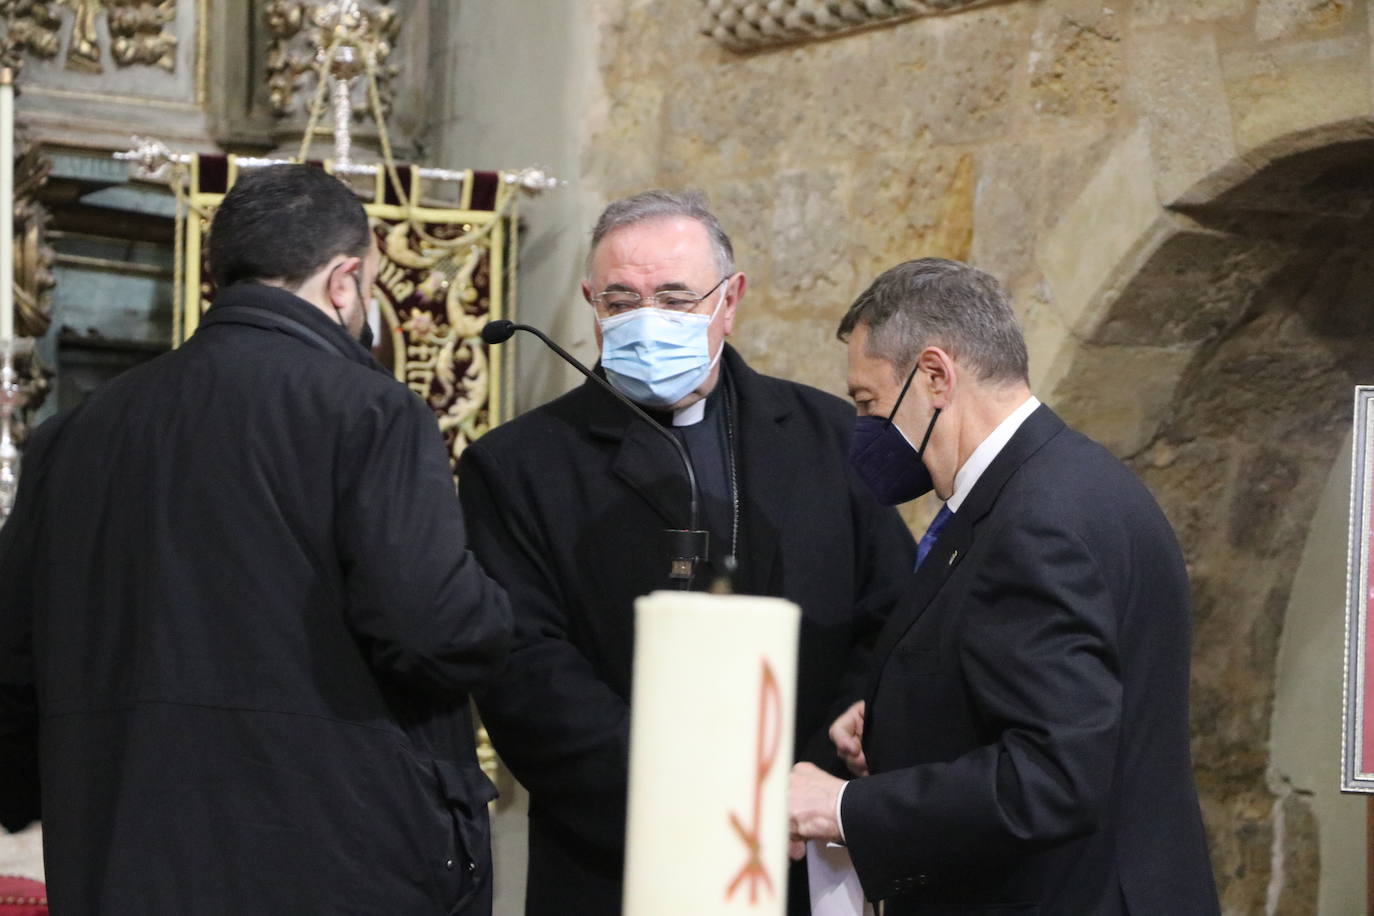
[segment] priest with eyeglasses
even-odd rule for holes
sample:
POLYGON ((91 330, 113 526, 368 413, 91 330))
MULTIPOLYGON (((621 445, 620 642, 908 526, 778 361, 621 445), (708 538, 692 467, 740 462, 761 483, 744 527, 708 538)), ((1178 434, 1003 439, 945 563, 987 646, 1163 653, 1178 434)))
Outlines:
MULTIPOLYGON (((530 793, 527 914, 620 914, 623 870, 635 597, 675 586, 664 551, 663 530, 684 528, 692 494, 680 455, 663 431, 678 438, 691 464, 700 494, 700 525, 709 534, 709 557, 689 582, 699 590, 730 566, 736 592, 786 597, 802 607, 796 724, 797 757, 833 768, 839 764, 824 732, 830 721, 861 695, 867 649, 912 571, 915 547, 896 511, 880 505, 848 465, 855 410, 842 400, 809 387, 758 373, 728 343, 748 283, 734 263, 731 241, 699 193, 656 190, 612 202, 594 227, 582 291, 587 320, 595 322, 603 379, 651 415, 648 422, 593 381, 486 434, 466 450, 460 464, 460 493, 477 555, 510 593, 518 636, 505 673, 478 696, 479 708, 499 754, 530 793)), ((791 912, 809 912, 805 875, 797 866, 790 887, 791 912)), ((700 678, 712 677, 710 659, 703 659, 700 678)))

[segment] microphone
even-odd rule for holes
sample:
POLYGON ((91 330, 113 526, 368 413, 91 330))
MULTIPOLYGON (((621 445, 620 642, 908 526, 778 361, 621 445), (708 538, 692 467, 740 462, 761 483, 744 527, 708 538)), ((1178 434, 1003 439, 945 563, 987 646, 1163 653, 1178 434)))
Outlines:
POLYGON ((678 456, 686 473, 690 493, 688 529, 669 529, 665 531, 670 559, 669 578, 678 581, 683 591, 690 588, 697 562, 709 559, 709 532, 699 529, 699 489, 690 459, 681 441, 649 416, 640 406, 632 401, 603 378, 594 373, 538 328, 504 319, 497 319, 486 323, 481 332, 481 339, 490 346, 506 342, 518 331, 525 331, 535 336, 560 357, 623 404, 671 444, 678 456))
POLYGON ((519 327, 515 322, 505 319, 497 319, 489 322, 481 329, 481 339, 490 346, 503 343, 511 338, 519 327))

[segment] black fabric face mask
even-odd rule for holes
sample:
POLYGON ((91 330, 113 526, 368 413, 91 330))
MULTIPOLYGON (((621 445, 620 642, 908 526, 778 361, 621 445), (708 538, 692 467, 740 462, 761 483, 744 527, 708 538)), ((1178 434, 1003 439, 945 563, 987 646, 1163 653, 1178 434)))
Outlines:
MULTIPOLYGON (((374 342, 374 335, 370 324, 367 320, 365 305, 366 301, 359 276, 355 273, 353 278, 359 301, 359 306, 363 311, 364 320, 362 329, 357 339, 362 346, 370 352, 374 342)), ((346 325, 342 318, 341 313, 335 312, 340 325, 348 333, 346 325)))
POLYGON ((880 503, 893 506, 915 499, 931 491, 934 487, 932 478, 923 460, 923 455, 940 412, 939 408, 935 409, 918 449, 913 447, 894 423, 895 415, 918 370, 914 367, 889 415, 885 418, 862 416, 856 417, 849 458, 850 464, 869 487, 880 503))
MULTIPOLYGON (((365 312, 363 326, 359 335, 359 341, 363 347, 370 352, 372 350, 374 342, 374 333, 365 312)), ((359 291, 361 302, 361 289, 359 291)))

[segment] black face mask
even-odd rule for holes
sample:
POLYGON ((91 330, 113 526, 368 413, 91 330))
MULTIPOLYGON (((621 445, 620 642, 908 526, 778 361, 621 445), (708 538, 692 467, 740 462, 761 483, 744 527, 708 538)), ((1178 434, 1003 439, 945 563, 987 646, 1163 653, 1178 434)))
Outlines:
MULTIPOLYGON (((357 339, 364 348, 371 351, 374 340, 374 336, 370 324, 366 319, 365 298, 359 276, 355 273, 352 278, 358 295, 359 307, 363 312, 364 316, 363 327, 357 339)), ((349 333, 340 311, 336 309, 336 317, 341 327, 349 333)))
POLYGON ((913 448, 894 423, 895 415, 916 374, 914 367, 887 419, 870 416, 860 416, 856 418, 849 459, 852 466, 882 504, 894 506, 920 497, 933 489, 933 480, 923 460, 923 455, 940 412, 936 408, 918 448, 913 448))
POLYGON ((363 311, 364 318, 361 331, 359 335, 359 342, 366 349, 371 351, 374 341, 374 334, 370 323, 367 319, 367 315, 365 306, 366 300, 363 293, 361 283, 356 274, 354 280, 358 292, 360 307, 363 311))

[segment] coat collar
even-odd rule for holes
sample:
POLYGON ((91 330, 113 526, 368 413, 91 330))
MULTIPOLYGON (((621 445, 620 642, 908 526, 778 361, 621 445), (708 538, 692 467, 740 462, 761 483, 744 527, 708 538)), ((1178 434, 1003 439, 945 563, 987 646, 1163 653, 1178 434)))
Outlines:
POLYGON ((988 513, 1007 482, 1025 461, 1065 427, 1064 422, 1049 408, 1042 404, 1030 414, 988 466, 955 515, 960 516, 971 526, 988 513))
POLYGON ((801 457, 815 451, 816 443, 804 423, 794 422, 795 398, 783 398, 784 383, 755 372, 732 350, 726 352, 737 399, 738 459, 741 482, 741 556, 737 589, 742 593, 772 594, 772 569, 795 507, 806 499, 799 491, 797 479, 801 457))
POLYGON ((237 324, 287 334, 311 346, 390 375, 364 346, 337 322, 332 321, 317 308, 298 296, 281 288, 253 282, 241 282, 228 287, 219 293, 201 322, 201 327, 225 324, 237 324))
MULTIPOLYGON (((779 382, 752 370, 733 347, 726 345, 720 384, 731 386, 725 394, 733 396, 741 508, 741 574, 736 586, 742 591, 759 589, 776 557, 780 533, 797 498, 794 486, 798 459, 808 447, 807 441, 795 441, 798 434, 790 421, 795 408, 781 393, 779 382)), ((588 380, 581 388, 580 405, 592 435, 620 444, 610 466, 613 473, 649 503, 670 527, 686 527, 690 492, 679 458, 669 443, 605 391, 588 380)))
POLYGON ((952 515, 926 559, 914 574, 905 594, 884 626, 876 642, 874 677, 868 695, 870 709, 882 673, 893 648, 921 616, 973 544, 978 523, 990 513, 1006 484, 1029 458, 1066 427, 1063 421, 1048 407, 1041 405, 1026 420, 984 471, 958 511, 952 515))

